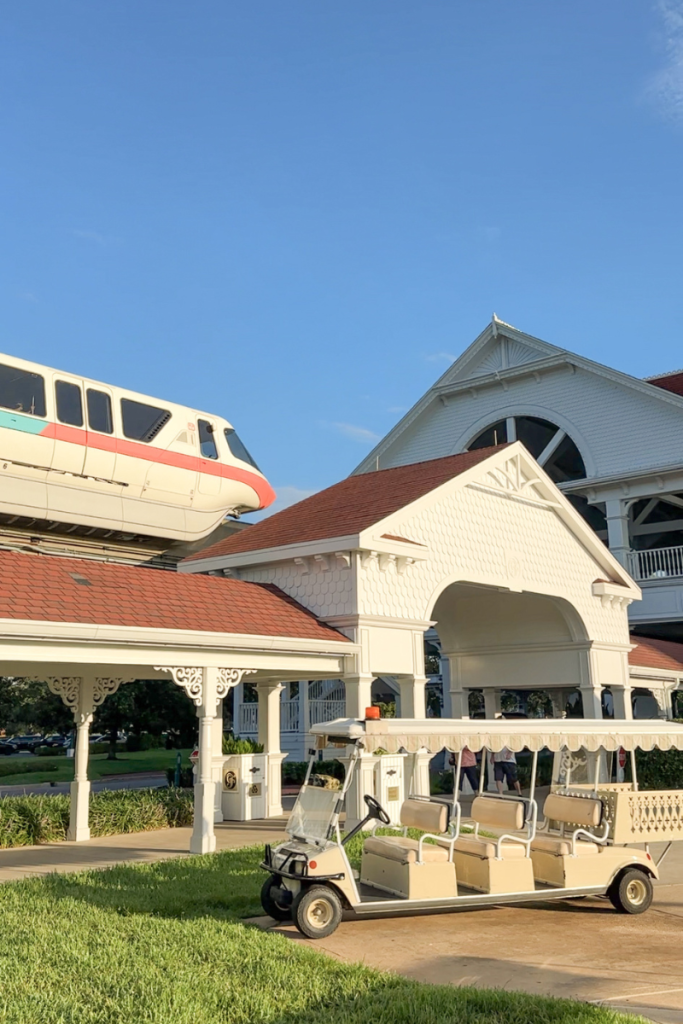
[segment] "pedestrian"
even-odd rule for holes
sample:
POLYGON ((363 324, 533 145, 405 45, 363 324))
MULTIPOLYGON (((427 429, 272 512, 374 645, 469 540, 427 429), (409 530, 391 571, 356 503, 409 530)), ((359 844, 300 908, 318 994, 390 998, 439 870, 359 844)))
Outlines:
POLYGON ((503 780, 507 781, 508 789, 514 788, 521 796, 521 788, 518 777, 516 758, 514 752, 505 746, 501 751, 493 754, 494 778, 499 795, 503 795, 503 780))
MULTIPOLYGON (((479 779, 476 756, 468 747, 463 747, 461 755, 461 763, 459 784, 459 788, 462 792, 464 779, 466 777, 474 793, 477 792, 479 785, 479 779)), ((457 766, 457 755, 453 753, 450 757, 449 762, 452 766, 457 766)))

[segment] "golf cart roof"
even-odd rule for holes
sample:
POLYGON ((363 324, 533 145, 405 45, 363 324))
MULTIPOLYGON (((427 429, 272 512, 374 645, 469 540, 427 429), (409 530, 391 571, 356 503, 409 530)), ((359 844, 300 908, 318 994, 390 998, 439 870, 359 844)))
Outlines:
POLYGON ((539 751, 546 748, 556 752, 562 749, 595 751, 601 748, 612 751, 620 748, 649 750, 653 748, 683 750, 683 726, 669 721, 647 720, 533 719, 518 720, 424 719, 342 719, 313 725, 310 730, 312 734, 326 737, 330 743, 357 743, 370 753, 379 749, 392 753, 402 750, 412 753, 422 749, 435 752, 443 748, 455 751, 468 747, 472 752, 485 748, 496 753, 506 747, 514 751, 525 749, 539 751))

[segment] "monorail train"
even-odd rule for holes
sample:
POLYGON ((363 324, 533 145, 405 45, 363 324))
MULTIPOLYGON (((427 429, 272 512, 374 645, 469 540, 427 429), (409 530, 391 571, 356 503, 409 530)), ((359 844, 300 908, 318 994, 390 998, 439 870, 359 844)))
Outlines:
POLYGON ((91 381, 10 356, 0 355, 0 517, 13 516, 187 542, 199 540, 211 533, 228 514, 237 515, 269 506, 276 495, 230 424, 226 419, 122 389, 91 381))

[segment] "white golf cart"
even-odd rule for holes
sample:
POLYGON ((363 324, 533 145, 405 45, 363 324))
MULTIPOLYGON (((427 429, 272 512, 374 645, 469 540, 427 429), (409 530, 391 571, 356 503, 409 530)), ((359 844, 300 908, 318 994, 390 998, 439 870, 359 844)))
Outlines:
POLYGON ((269 873, 261 891, 264 911, 277 920, 293 920, 305 936, 321 939, 336 930, 345 909, 360 915, 396 914, 606 895, 618 911, 636 915, 649 908, 658 871, 647 845, 653 843, 683 840, 683 791, 637 791, 634 749, 683 749, 683 727, 668 722, 579 720, 339 720, 312 726, 320 747, 342 745, 350 756, 343 786, 337 791, 314 784, 315 750, 286 830, 291 839, 274 848, 267 846, 261 867, 269 873), (483 772, 468 820, 464 820, 456 784, 452 805, 431 797, 410 795, 403 803, 396 835, 375 834, 378 826, 389 826, 389 816, 372 795, 364 795, 369 814, 342 839, 339 818, 361 752, 438 751, 445 748, 458 755, 454 779, 458 780, 463 748, 482 753, 482 765, 490 752, 530 750, 532 758, 530 795, 486 793, 483 772), (546 749, 554 753, 557 771, 539 816, 534 792, 538 753, 546 749), (351 837, 374 823, 364 843, 360 873, 352 869, 344 847, 351 837), (618 751, 631 751, 632 782, 612 781, 618 751), (410 827, 423 833, 417 840, 406 835, 410 827))

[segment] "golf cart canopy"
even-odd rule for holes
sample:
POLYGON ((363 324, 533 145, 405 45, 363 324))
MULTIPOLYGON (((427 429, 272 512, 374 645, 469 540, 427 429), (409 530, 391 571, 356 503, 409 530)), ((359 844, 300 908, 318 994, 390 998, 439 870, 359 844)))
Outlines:
POLYGON ((327 743, 357 744, 370 754, 380 749, 392 754, 402 750, 413 753, 423 749, 434 752, 446 748, 454 752, 467 747, 475 753, 483 748, 496 753, 506 747, 514 751, 547 749, 558 752, 562 749, 596 751, 601 748, 612 752, 622 747, 628 750, 674 749, 683 750, 683 726, 668 721, 567 719, 483 720, 459 719, 395 719, 374 720, 339 719, 311 726, 310 733, 326 738, 327 743))

